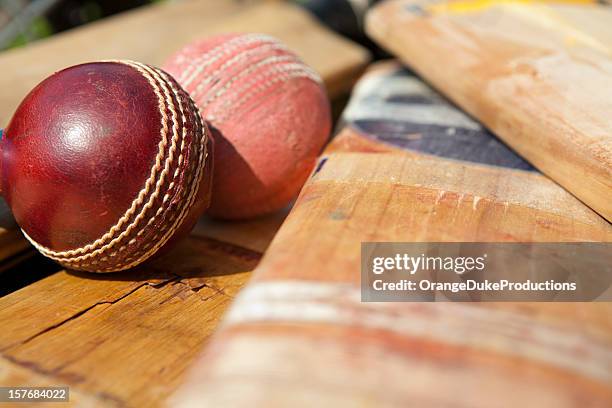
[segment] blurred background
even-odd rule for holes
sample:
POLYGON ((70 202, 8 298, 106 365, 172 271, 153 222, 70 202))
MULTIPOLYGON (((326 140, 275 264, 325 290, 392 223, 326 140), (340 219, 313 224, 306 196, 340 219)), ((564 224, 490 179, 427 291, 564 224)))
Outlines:
MULTIPOLYGON (((0 51, 21 46, 33 41, 119 13, 145 5, 167 1, 181 1, 179 0, 0 0, 0 51)), ((319 19, 333 30, 366 46, 378 54, 379 50, 374 45, 364 34, 361 25, 363 16, 368 8, 380 0, 293 0, 291 1, 307 9, 319 19)), ((236 0, 237 3, 248 2, 250 0, 236 0)))
POLYGON ((98 20, 102 18, 147 4, 158 2, 163 0, 32 0, 0 0, 0 50, 18 47, 32 41, 47 37, 59 32, 98 20))

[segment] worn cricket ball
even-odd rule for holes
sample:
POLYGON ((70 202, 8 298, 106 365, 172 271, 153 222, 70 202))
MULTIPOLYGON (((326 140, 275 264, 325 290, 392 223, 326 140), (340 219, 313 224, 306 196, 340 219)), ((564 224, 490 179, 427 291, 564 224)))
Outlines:
POLYGON ((331 119, 329 102, 319 76, 284 45, 270 36, 258 34, 232 34, 213 37, 188 45, 168 60, 163 69, 171 73, 196 102, 202 115, 209 125, 215 140, 215 169, 212 198, 209 214, 221 218, 236 219, 252 217, 272 212, 285 207, 299 192, 310 173, 330 133, 331 119))
POLYGON ((78 65, 56 73, 39 84, 21 103, 4 133, 1 144, 1 180, 2 192, 25 235, 42 254, 71 269, 101 272, 118 271, 134 267, 168 248, 170 244, 189 231, 210 200, 212 149, 210 134, 188 94, 165 72, 147 65, 129 61, 109 61, 78 65))

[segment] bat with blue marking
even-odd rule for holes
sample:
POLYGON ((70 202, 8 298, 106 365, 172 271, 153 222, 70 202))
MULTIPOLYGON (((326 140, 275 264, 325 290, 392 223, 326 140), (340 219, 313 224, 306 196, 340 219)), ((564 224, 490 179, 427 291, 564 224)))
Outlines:
POLYGON ((612 401, 608 380, 610 330, 605 329, 611 303, 490 303, 477 305, 452 303, 361 303, 360 278, 362 241, 400 242, 514 242, 611 240, 612 232, 608 223, 556 184, 540 174, 478 124, 395 63, 380 63, 370 69, 357 85, 344 115, 340 132, 327 149, 248 284, 238 296, 217 333, 171 403, 176 407, 211 406, 456 406, 460 407, 573 406, 608 406, 612 401))

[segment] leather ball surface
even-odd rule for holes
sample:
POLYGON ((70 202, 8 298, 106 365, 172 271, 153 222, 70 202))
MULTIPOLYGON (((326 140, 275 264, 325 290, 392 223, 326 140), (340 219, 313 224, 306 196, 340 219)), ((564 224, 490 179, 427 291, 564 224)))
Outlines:
POLYGON ((252 217, 272 212, 284 207, 297 195, 313 168, 317 158, 328 138, 331 128, 330 106, 319 76, 284 45, 270 36, 258 34, 233 34, 213 37, 188 45, 167 61, 163 68, 171 73, 196 102, 215 139, 215 171, 210 215, 222 218, 235 219, 252 217))
POLYGON ((130 61, 110 61, 78 65, 56 73, 37 86, 21 103, 4 133, 2 141, 2 191, 17 221, 28 238, 39 251, 68 268, 89 271, 107 272, 128 269, 141 263, 164 250, 181 235, 187 233, 210 202, 212 147, 209 132, 191 99, 169 75, 153 67, 130 61))

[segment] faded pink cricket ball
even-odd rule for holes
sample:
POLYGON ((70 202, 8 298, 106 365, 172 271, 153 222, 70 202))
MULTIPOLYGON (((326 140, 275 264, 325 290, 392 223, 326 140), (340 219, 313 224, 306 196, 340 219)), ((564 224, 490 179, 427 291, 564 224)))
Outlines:
POLYGON ((331 118, 329 102, 319 76, 284 45, 270 36, 259 34, 232 34, 213 37, 188 45, 172 57, 164 66, 191 95, 211 128, 215 143, 215 150, 212 200, 209 214, 221 218, 236 219, 252 217, 276 211, 286 206, 299 192, 314 166, 317 158, 328 138, 331 128, 331 118))

